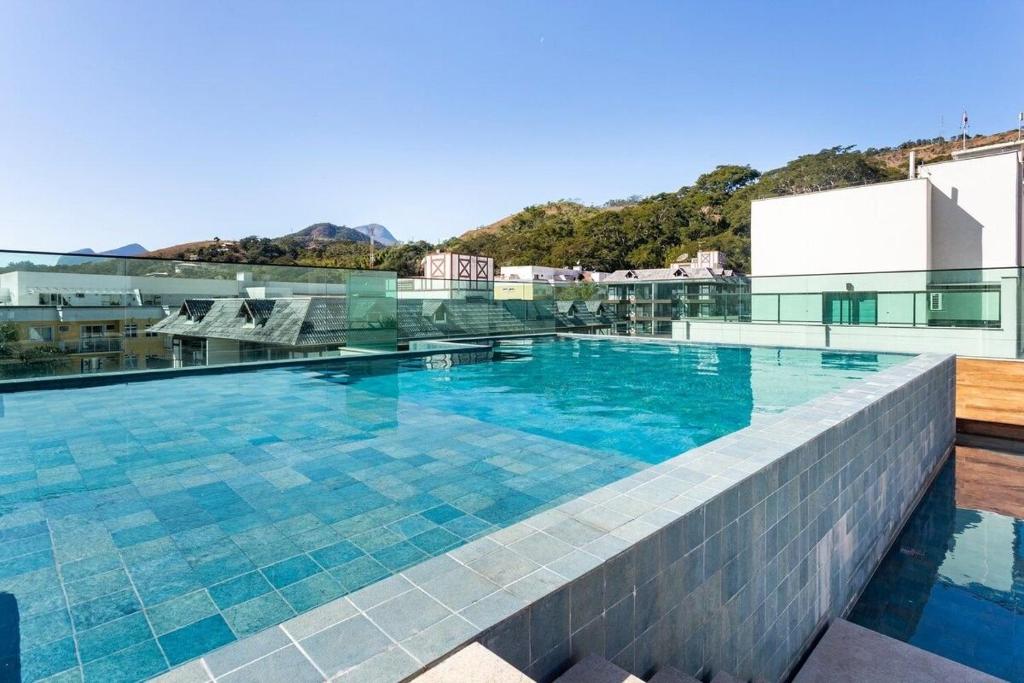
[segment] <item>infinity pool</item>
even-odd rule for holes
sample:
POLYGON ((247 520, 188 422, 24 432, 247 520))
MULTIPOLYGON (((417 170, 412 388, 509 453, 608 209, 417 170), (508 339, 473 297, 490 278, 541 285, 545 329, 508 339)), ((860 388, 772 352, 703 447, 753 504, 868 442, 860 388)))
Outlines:
POLYGON ((907 356, 567 339, 497 343, 494 349, 410 359, 304 365, 84 388, 0 394, 0 663, 0 676, 36 680, 57 674, 103 681, 143 679, 346 594, 473 539, 738 429, 760 414, 779 412, 904 360, 907 356))

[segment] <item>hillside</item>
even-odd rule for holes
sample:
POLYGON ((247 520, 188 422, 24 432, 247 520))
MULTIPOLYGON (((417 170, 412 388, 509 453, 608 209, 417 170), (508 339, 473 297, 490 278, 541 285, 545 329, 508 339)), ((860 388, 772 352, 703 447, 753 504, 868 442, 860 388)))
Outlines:
MULTIPOLYGON (((430 249, 439 248, 494 257, 497 266, 530 264, 556 266, 580 264, 588 268, 608 271, 628 267, 663 267, 679 254, 704 249, 724 250, 733 266, 741 271, 749 269, 750 202, 756 199, 904 179, 908 154, 913 149, 922 164, 947 159, 960 142, 938 138, 908 141, 893 147, 858 150, 851 146, 839 146, 800 156, 781 167, 763 172, 743 164, 721 165, 699 176, 693 184, 650 196, 613 200, 597 207, 564 200, 535 205, 435 245, 424 242, 397 244, 385 227, 374 224, 352 228, 323 222, 277 238, 248 237, 234 242, 215 240, 179 245, 149 252, 155 256, 234 262, 392 269, 404 276, 417 274, 419 261, 430 249), (371 249, 368 234, 372 228, 375 242, 371 249)), ((974 147, 1017 139, 1015 130, 1002 133, 970 137, 969 146, 974 147)))
POLYGON ((370 242, 369 235, 356 229, 329 223, 317 223, 295 232, 275 239, 278 240, 291 240, 305 247, 337 241, 362 242, 370 242))
MULTIPOLYGON (((723 250, 737 269, 749 269, 750 201, 757 199, 894 180, 905 177, 908 152, 914 150, 920 163, 946 160, 960 141, 937 139, 909 141, 894 147, 857 150, 852 146, 835 147, 799 157, 780 168, 762 172, 745 165, 723 165, 699 177, 693 185, 643 198, 611 201, 599 207, 564 201, 532 206, 490 224, 467 231, 443 244, 444 248, 494 257, 498 266, 528 264, 561 266, 579 263, 588 269, 611 270, 629 267, 660 267, 680 253, 712 248, 723 250)), ((971 147, 1016 140, 1016 130, 992 135, 975 135, 968 140, 971 147)))
MULTIPOLYGON (((864 150, 867 154, 880 163, 895 169, 906 170, 910 151, 915 151, 918 163, 927 163, 950 160, 952 152, 961 148, 962 143, 959 138, 955 139, 934 138, 930 140, 909 141, 894 148, 864 150)), ((1010 130, 1005 132, 987 135, 968 136, 968 147, 979 147, 995 144, 1016 141, 1018 134, 1016 130, 1010 130)))

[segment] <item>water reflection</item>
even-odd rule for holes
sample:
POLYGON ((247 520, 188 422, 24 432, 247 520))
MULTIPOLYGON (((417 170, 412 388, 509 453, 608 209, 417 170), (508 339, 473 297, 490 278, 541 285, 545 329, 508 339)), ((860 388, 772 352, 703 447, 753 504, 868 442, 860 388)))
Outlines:
POLYGON ((1024 683, 1024 541, 1024 457, 958 446, 956 456, 942 470, 850 615, 853 622, 996 676, 1024 683))

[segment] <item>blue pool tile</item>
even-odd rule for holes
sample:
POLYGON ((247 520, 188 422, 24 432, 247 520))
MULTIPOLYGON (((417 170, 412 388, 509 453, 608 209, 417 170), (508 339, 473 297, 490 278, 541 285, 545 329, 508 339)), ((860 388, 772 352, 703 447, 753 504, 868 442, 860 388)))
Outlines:
POLYGON ((83 678, 86 683, 133 683, 158 675, 167 669, 167 664, 155 640, 149 640, 120 651, 107 657, 93 661, 83 665, 83 678))
POLYGON ((5 562, 17 557, 28 554, 44 551, 48 551, 51 547, 49 534, 42 533, 11 540, 0 544, 0 562, 5 562))
POLYGON ((158 636, 173 631, 217 613, 217 608, 206 590, 201 590, 169 600, 155 606, 147 607, 147 614, 153 629, 158 636))
POLYGON ((331 600, 342 596, 347 592, 340 583, 327 572, 321 572, 303 580, 280 589, 280 593, 292 608, 299 613, 323 604, 331 600))
POLYGON ((320 568, 309 556, 299 555, 289 559, 261 568, 262 572, 274 587, 279 588, 292 584, 319 572, 320 568))
POLYGON ((216 585, 210 587, 209 592, 217 606, 223 609, 242 603, 269 592, 274 589, 261 572, 253 571, 216 585))
POLYGON ((160 636, 158 640, 172 666, 199 656, 235 640, 235 636, 221 615, 212 615, 179 629, 170 632, 160 636))
POLYGON ((112 535, 115 545, 120 548, 160 538, 167 535, 165 528, 159 523, 153 523, 141 526, 133 527, 114 532, 112 535))
POLYGON ((378 527, 351 537, 351 542, 367 553, 372 553, 405 540, 403 535, 384 527, 378 527))
POLYGON ((462 539, 456 535, 441 528, 435 528, 409 538, 409 542, 429 554, 433 555, 438 554, 463 543, 462 539))
POLYGON ((364 554, 362 550, 346 540, 338 543, 311 552, 310 555, 321 567, 328 569, 339 566, 356 558, 364 554))
POLYGON ((53 557, 51 552, 48 548, 47 550, 31 553, 12 558, 0 563, 0 579, 3 579, 24 574, 49 566, 53 565, 53 557))
POLYGON ((22 652, 21 656, 22 676, 21 680, 25 682, 40 680, 78 666, 75 650, 75 644, 72 638, 65 638, 22 652))
POLYGON ((256 598, 224 610, 223 615, 234 632, 239 638, 256 633, 266 628, 280 623, 295 615, 295 612, 280 595, 274 592, 256 598))
POLYGON ((21 615, 19 628, 20 634, 20 646, 22 650, 28 650, 50 642, 72 636, 70 617, 66 609, 62 608, 31 616, 21 615))
POLYGON ((486 532, 494 530, 494 526, 472 515, 463 515, 447 522, 442 525, 443 528, 457 535, 464 540, 471 540, 486 532))
POLYGON ((338 580, 347 592, 353 592, 384 578, 393 573, 371 557, 365 556, 331 570, 331 574, 338 580))
POLYGON ((388 527, 408 538, 437 527, 434 523, 418 515, 413 515, 400 520, 390 525, 388 527))
POLYGON ((139 611, 141 607, 134 593, 129 590, 123 590, 98 598, 71 606, 71 613, 76 629, 85 630, 139 611))
POLYGON ((372 554, 372 557, 385 567, 393 572, 397 572, 419 562, 428 557, 428 555, 410 542, 403 542, 388 547, 372 554))
POLYGON ((49 533, 49 528, 44 520, 27 524, 19 524, 16 526, 10 526, 6 528, 0 528, 0 543, 5 543, 19 539, 23 539, 32 536, 37 536, 41 533, 49 533))
POLYGON ((141 611, 84 631, 79 631, 76 635, 81 659, 83 663, 102 658, 136 644, 154 638, 153 634, 150 629, 145 616, 141 611))
POLYGON ((463 515, 462 511, 448 504, 444 504, 424 511, 420 513, 423 517, 436 524, 441 525, 463 515))
POLYGON ((76 581, 65 583, 65 589, 70 604, 75 604, 98 598, 118 591, 131 590, 131 583, 125 571, 119 567, 114 570, 95 575, 76 581))

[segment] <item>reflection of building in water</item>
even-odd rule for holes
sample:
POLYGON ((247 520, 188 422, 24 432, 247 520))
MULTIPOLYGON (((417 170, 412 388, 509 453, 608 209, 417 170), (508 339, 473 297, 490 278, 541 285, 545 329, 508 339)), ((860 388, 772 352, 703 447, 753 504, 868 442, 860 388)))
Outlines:
POLYGON ((1009 641, 996 643, 993 639, 1022 629, 1024 618, 1018 611, 1024 597, 1024 524, 1019 517, 1000 513, 1020 514, 1019 500, 1024 480, 1024 457, 957 446, 955 461, 946 464, 909 520, 895 545, 888 553, 850 615, 851 621, 1000 677, 1011 677, 1019 670, 1021 653, 1009 641))
POLYGON ((489 350, 469 351, 463 351, 452 353, 432 354, 424 358, 424 366, 428 369, 446 369, 461 365, 466 365, 489 362, 494 358, 494 351, 489 350))

